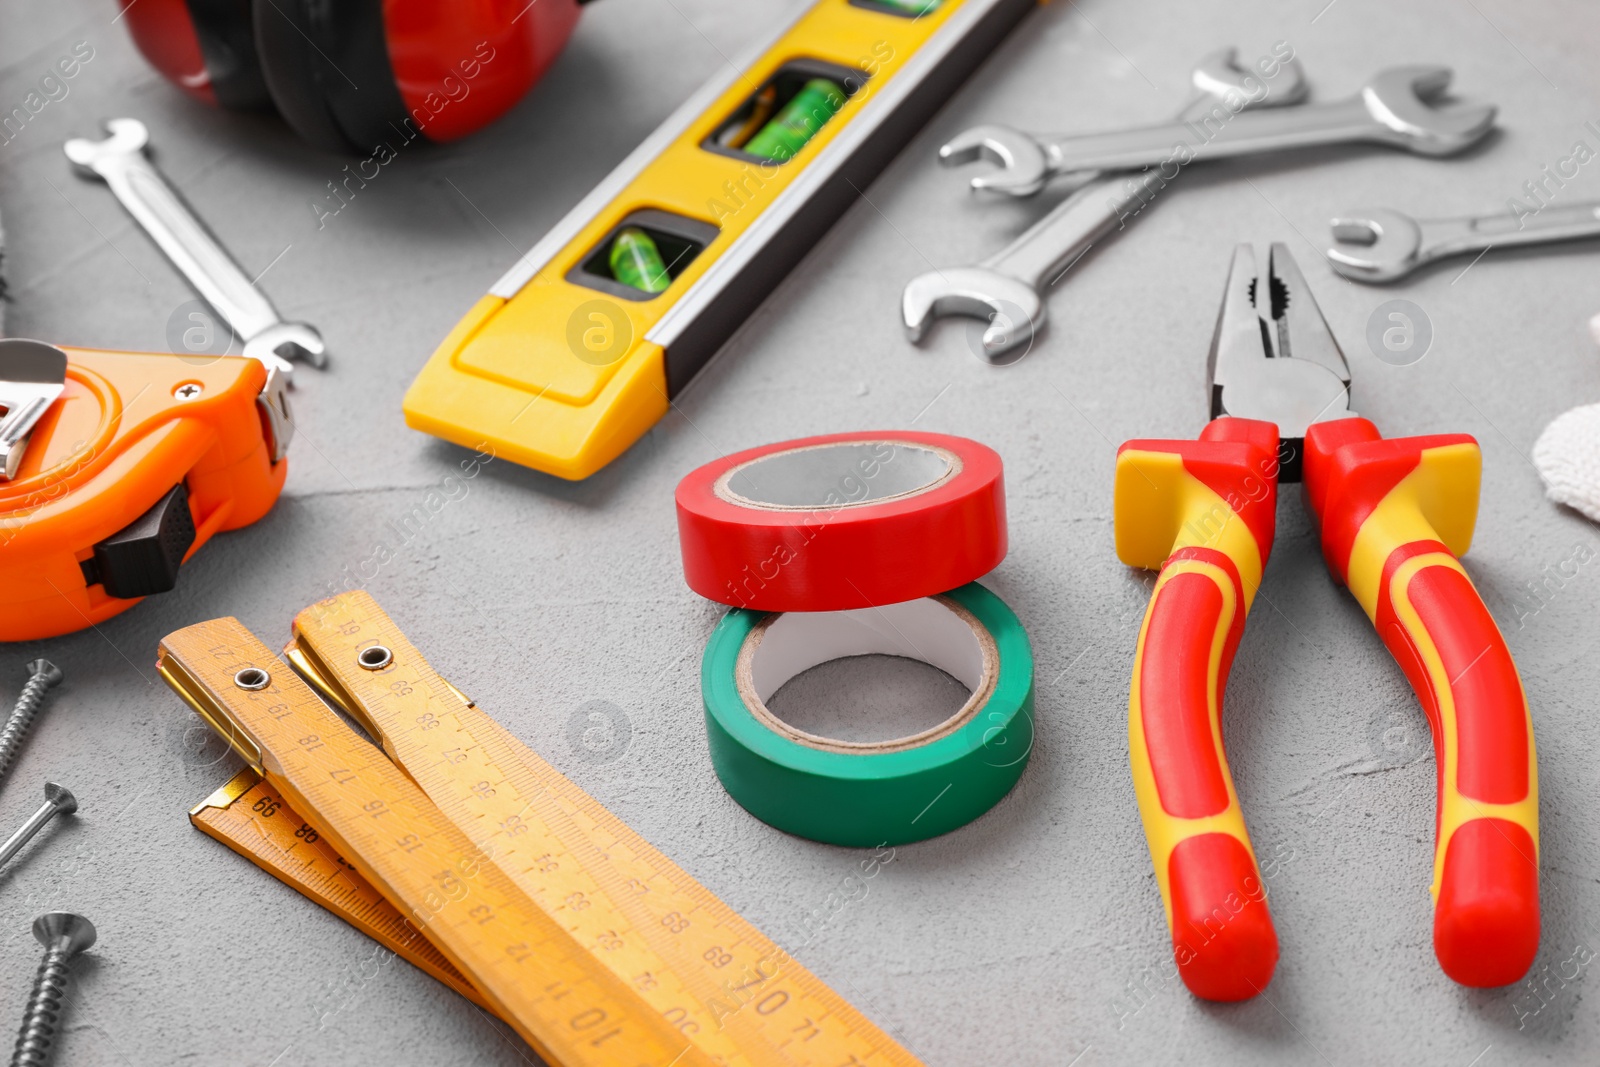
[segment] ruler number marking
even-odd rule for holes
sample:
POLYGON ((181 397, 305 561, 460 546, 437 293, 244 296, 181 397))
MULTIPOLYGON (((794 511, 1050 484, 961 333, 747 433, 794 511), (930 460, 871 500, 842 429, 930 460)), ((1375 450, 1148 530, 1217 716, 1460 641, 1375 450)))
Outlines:
POLYGON ((753 1007, 757 1013, 763 1015, 771 1015, 785 1005, 791 997, 786 990, 775 990, 756 1002, 753 1007))

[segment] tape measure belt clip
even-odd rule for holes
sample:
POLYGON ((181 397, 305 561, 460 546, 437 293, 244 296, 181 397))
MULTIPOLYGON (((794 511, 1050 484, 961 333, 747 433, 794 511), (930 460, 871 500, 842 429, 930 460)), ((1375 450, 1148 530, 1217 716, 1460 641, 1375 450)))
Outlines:
POLYGON ((1011 791, 1026 766, 1033 744, 1033 663, 1027 636, 1019 620, 997 596, 973 582, 938 597, 859 611, 771 615, 742 609, 731 610, 713 631, 702 663, 702 683, 712 764, 728 793, 751 814, 777 828, 809 839, 850 847, 908 843, 948 832, 976 819, 1011 791), (973 694, 956 715, 926 732, 893 741, 863 744, 817 738, 778 720, 764 704, 787 679, 815 664, 843 656, 875 653, 901 655, 933 664, 969 686, 973 694))

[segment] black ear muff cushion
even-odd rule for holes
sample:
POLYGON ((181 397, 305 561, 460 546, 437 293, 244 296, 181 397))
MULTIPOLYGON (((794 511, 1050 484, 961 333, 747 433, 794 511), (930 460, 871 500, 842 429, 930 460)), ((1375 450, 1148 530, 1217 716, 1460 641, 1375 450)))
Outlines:
POLYGON ((381 0, 254 0, 252 21, 264 79, 279 113, 300 136, 317 146, 336 151, 371 152, 380 141, 396 136, 407 116, 387 54, 381 0))
POLYGON ((251 14, 252 0, 185 0, 217 103, 225 108, 236 110, 264 109, 272 105, 258 59, 251 14))

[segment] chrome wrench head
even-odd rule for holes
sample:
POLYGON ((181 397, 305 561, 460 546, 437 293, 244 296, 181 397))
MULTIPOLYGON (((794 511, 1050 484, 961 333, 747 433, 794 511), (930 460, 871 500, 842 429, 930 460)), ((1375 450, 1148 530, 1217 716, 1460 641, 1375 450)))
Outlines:
POLYGON ((959 315, 988 320, 989 324, 982 337, 983 355, 991 361, 999 361, 1005 354, 1030 341, 1043 317, 1043 300, 1031 285, 990 268, 967 267, 928 272, 915 278, 905 288, 902 298, 902 317, 909 339, 918 343, 936 318, 959 315))
POLYGON ((1482 139, 1494 126, 1497 110, 1494 105, 1464 105, 1442 108, 1439 103, 1452 78, 1452 71, 1445 67, 1411 66, 1389 69, 1380 73, 1361 89, 1361 99, 1371 117, 1392 132, 1394 143, 1419 154, 1430 156, 1447 156, 1461 151, 1482 139))
MULTIPOLYGON (((945 166, 957 166, 981 160, 994 164, 1000 169, 974 177, 970 183, 973 190, 988 190, 1018 197, 1032 196, 1041 191, 1054 172, 1049 154, 1034 136, 1004 125, 988 124, 967 129, 940 148, 939 159, 945 166)), ((1278 77, 1264 95, 1257 96, 1265 83, 1254 73, 1239 65, 1236 48, 1226 47, 1205 55, 1191 73, 1192 84, 1207 98, 1223 100, 1235 93, 1247 99, 1251 107, 1287 106, 1304 102, 1310 87, 1297 60, 1282 63, 1278 77)))
POLYGON ((131 118, 114 118, 104 123, 109 135, 98 141, 82 138, 69 139, 64 145, 64 152, 72 163, 91 172, 100 173, 102 165, 109 159, 142 154, 149 141, 148 129, 142 122, 131 118))
MULTIPOLYGON (((1264 83, 1259 76, 1239 65, 1236 48, 1228 47, 1203 56, 1192 72, 1191 81, 1195 88, 1207 96, 1224 100, 1231 91, 1249 98, 1264 83)), ((1292 58, 1280 64, 1279 73, 1274 77, 1265 97, 1258 101, 1252 101, 1254 106, 1283 106, 1303 103, 1308 96, 1310 87, 1297 58, 1292 58)))
POLYGON ((1379 283, 1394 281, 1408 274, 1421 265, 1422 231, 1418 221, 1401 212, 1383 207, 1335 217, 1331 221, 1333 242, 1324 253, 1334 270, 1343 276, 1360 282, 1379 283))
POLYGON ((999 170, 972 178, 971 187, 976 190, 994 190, 1016 196, 1030 196, 1040 191, 1050 175, 1049 159, 1037 140, 1025 133, 1010 127, 990 124, 974 127, 964 131, 940 148, 939 159, 944 166, 959 166, 982 159, 998 166, 999 170))
POLYGON ((290 360, 297 359, 304 360, 319 368, 325 367, 327 363, 325 343, 316 329, 308 324, 292 322, 279 322, 266 328, 243 342, 243 356, 261 361, 269 367, 276 367, 287 375, 293 375, 293 366, 290 360))
MULTIPOLYGON (((974 266, 927 272, 911 280, 902 295, 902 323, 911 342, 920 342, 937 317, 960 314, 989 321, 982 338, 982 356, 993 363, 1009 362, 1008 354, 1028 345, 1044 323, 1046 312, 1040 291, 1116 224, 1121 210, 1138 197, 1135 192, 1117 189, 1089 173, 1089 181, 999 253, 974 266)), ((1184 114, 1238 91, 1249 109, 1303 102, 1309 90, 1302 70, 1294 60, 1283 64, 1268 93, 1261 93, 1262 82, 1237 64, 1236 51, 1228 47, 1203 57, 1193 71, 1192 80, 1205 94, 1186 107, 1184 114)), ((1030 147, 1039 151, 1037 142, 1007 127, 985 126, 971 130, 941 151, 942 158, 965 152, 968 158, 1016 159, 1030 147)), ((1015 168, 988 176, 998 178, 1020 172, 1015 168)))

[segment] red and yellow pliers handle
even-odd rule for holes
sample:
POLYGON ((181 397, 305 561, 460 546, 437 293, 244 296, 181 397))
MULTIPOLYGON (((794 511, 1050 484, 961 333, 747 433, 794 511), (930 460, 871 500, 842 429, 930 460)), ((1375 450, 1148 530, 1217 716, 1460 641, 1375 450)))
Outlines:
POLYGON ((1270 980, 1279 954, 1265 893, 1224 752, 1221 724, 1222 700, 1231 663, 1272 545, 1276 506, 1278 432, 1272 423, 1227 417, 1208 424, 1198 441, 1128 441, 1119 451, 1116 470, 1115 527, 1118 556, 1127 564, 1160 571, 1139 636, 1129 700, 1130 761, 1139 807, 1183 982, 1197 997, 1235 1001, 1256 995, 1270 980))
MULTIPOLYGON (((1470 543, 1477 505, 1482 454, 1466 434, 1383 440, 1371 422, 1353 418, 1312 425, 1304 439, 1304 481, 1331 573, 1350 588, 1410 681, 1431 724, 1439 773, 1434 882, 1436 955, 1446 975, 1468 986, 1498 986, 1521 979, 1536 956, 1539 934, 1537 779, 1531 720, 1521 682, 1503 638, 1458 560, 1470 543)), ((1119 451, 1116 490, 1116 546, 1124 562, 1161 571, 1141 630, 1130 692, 1130 758, 1138 801, 1182 977, 1195 995, 1217 1000, 1247 999, 1265 987, 1274 970, 1278 944, 1223 749, 1220 713, 1229 667, 1271 546, 1277 476, 1277 431, 1271 423, 1225 417, 1210 424, 1197 441, 1130 441, 1119 451)))
POLYGON ((1482 455, 1474 438, 1459 434, 1384 440, 1372 422, 1353 418, 1311 425, 1306 435, 1304 477, 1307 498, 1320 523, 1325 558, 1333 577, 1347 585, 1406 675, 1429 721, 1436 755, 1438 795, 1433 883, 1435 952, 1444 973, 1466 986, 1492 987, 1519 981, 1533 963, 1539 940, 1537 771, 1532 722, 1522 683, 1503 636, 1459 561, 1471 542, 1479 494, 1482 455))

